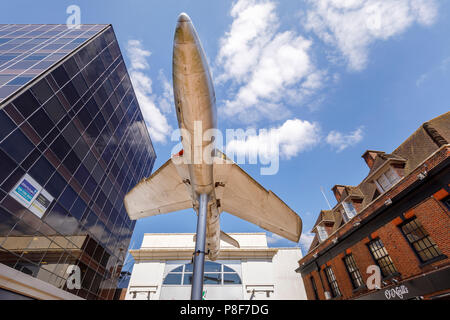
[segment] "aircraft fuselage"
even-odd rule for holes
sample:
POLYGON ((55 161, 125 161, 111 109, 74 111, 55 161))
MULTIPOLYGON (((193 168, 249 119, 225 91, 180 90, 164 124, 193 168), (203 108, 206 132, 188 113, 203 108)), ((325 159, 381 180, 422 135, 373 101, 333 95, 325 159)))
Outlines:
POLYGON ((213 261, 217 256, 220 248, 220 229, 219 216, 220 212, 216 202, 213 174, 213 164, 203 160, 204 150, 211 150, 211 140, 203 141, 204 132, 217 128, 215 94, 207 61, 201 44, 190 18, 185 14, 181 14, 178 19, 175 33, 173 49, 173 83, 175 106, 179 128, 187 134, 182 136, 182 143, 184 151, 183 157, 188 157, 187 162, 190 178, 189 183, 192 189, 193 202, 198 203, 197 196, 201 194, 209 194, 207 221, 206 247, 210 257, 213 261), (200 155, 200 159, 196 158, 200 155))

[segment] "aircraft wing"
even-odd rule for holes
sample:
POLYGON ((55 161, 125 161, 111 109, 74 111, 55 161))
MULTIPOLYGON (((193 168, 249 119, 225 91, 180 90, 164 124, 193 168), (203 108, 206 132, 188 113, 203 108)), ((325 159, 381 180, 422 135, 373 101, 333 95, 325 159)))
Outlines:
POLYGON ((301 219, 296 213, 271 191, 264 188, 235 163, 228 161, 226 163, 218 164, 214 163, 214 178, 216 185, 216 197, 220 202, 222 210, 240 218, 255 224, 266 230, 281 236, 295 242, 299 241, 302 229, 302 223, 301 219))
POLYGON ((170 159, 149 177, 140 181, 132 190, 127 193, 124 200, 125 207, 130 219, 134 220, 145 217, 172 212, 189 208, 193 206, 191 198, 180 174, 172 160, 170 159))

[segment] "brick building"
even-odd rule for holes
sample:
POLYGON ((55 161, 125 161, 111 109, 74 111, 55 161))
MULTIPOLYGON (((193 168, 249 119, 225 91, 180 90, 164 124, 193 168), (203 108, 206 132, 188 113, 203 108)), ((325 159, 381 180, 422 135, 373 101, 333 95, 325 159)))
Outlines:
POLYGON ((379 151, 368 150, 362 156, 369 168, 369 175, 357 186, 336 185, 332 189, 338 202, 333 209, 321 211, 312 231, 316 235, 306 256, 299 261, 297 272, 301 273, 309 300, 320 299, 441 299, 450 297, 450 265, 448 257, 450 253, 450 172, 449 168, 450 144, 450 112, 425 123, 395 150, 390 154, 379 151), (380 285, 370 290, 374 273, 374 266, 378 266, 381 273, 380 285))

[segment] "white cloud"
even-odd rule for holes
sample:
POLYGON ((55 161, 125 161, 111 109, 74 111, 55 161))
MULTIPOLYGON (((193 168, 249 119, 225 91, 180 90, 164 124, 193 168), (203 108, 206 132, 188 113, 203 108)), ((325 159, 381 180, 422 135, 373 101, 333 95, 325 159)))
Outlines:
POLYGON ((302 233, 300 239, 299 244, 300 242, 300 246, 303 250, 305 254, 306 253, 310 247, 315 235, 314 233, 302 233))
POLYGON ((280 236, 276 234, 272 233, 271 234, 267 234, 266 236, 268 244, 274 244, 284 239, 280 236))
POLYGON ((164 113, 171 113, 174 107, 174 102, 173 87, 164 74, 162 70, 160 70, 159 73, 158 79, 160 82, 162 86, 162 94, 159 98, 158 100, 160 108, 161 108, 164 113))
POLYGON ((167 120, 157 105, 157 101, 165 107, 164 103, 168 103, 165 96, 161 97, 155 96, 152 92, 152 79, 144 73, 149 69, 148 58, 152 54, 148 51, 143 49, 141 41, 135 40, 129 40, 127 46, 126 50, 131 63, 129 70, 130 77, 145 121, 152 140, 158 142, 165 142, 172 129, 167 120))
POLYGON ((300 103, 305 97, 314 92, 322 86, 322 79, 325 73, 316 69, 309 53, 312 42, 306 39, 292 31, 279 32, 279 19, 275 12, 276 7, 273 2, 266 0, 239 0, 232 6, 231 13, 233 20, 230 30, 221 40, 217 62, 222 71, 217 80, 219 84, 230 80, 233 86, 231 92, 232 98, 224 102, 223 112, 228 116, 239 116, 240 120, 249 122, 258 120, 263 117, 273 120, 279 120, 287 117, 290 113, 283 105, 283 100, 292 103, 300 103))
POLYGON ((306 14, 306 29, 314 31, 322 40, 337 47, 341 52, 348 62, 349 68, 353 70, 361 70, 367 65, 369 47, 375 40, 385 40, 403 32, 414 23, 418 23, 422 25, 432 25, 437 17, 437 6, 435 0, 310 0, 311 5, 306 14))
POLYGON ((327 136, 325 140, 329 144, 333 147, 337 149, 337 152, 340 152, 347 148, 347 147, 355 145, 363 139, 363 128, 361 127, 348 134, 344 134, 340 132, 336 131, 331 131, 327 136))
POLYGON ((245 140, 236 139, 231 141, 227 141, 226 153, 240 155, 257 154, 267 159, 270 159, 279 152, 279 155, 284 158, 289 159, 296 156, 301 152, 313 147, 320 141, 320 129, 318 124, 298 119, 291 119, 286 121, 279 127, 275 127, 268 130, 260 130, 258 134, 248 136, 245 140))

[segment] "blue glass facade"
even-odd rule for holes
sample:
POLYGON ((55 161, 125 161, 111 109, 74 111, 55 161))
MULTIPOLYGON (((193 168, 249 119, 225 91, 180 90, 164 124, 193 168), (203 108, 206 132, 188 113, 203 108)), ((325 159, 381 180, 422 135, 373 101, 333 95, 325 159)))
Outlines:
POLYGON ((0 25, 0 262, 87 299, 112 299, 135 224, 128 219, 123 203, 124 195, 141 179, 150 175, 156 156, 138 104, 112 27, 108 25, 84 25, 79 30, 69 29, 64 25, 0 25), (67 285, 68 270, 75 265, 81 269, 81 289, 70 289, 67 285))
POLYGON ((66 25, 5 25, 0 24, 0 102, 39 75, 58 62, 104 28, 104 25, 83 25, 78 29, 68 29, 66 25))

